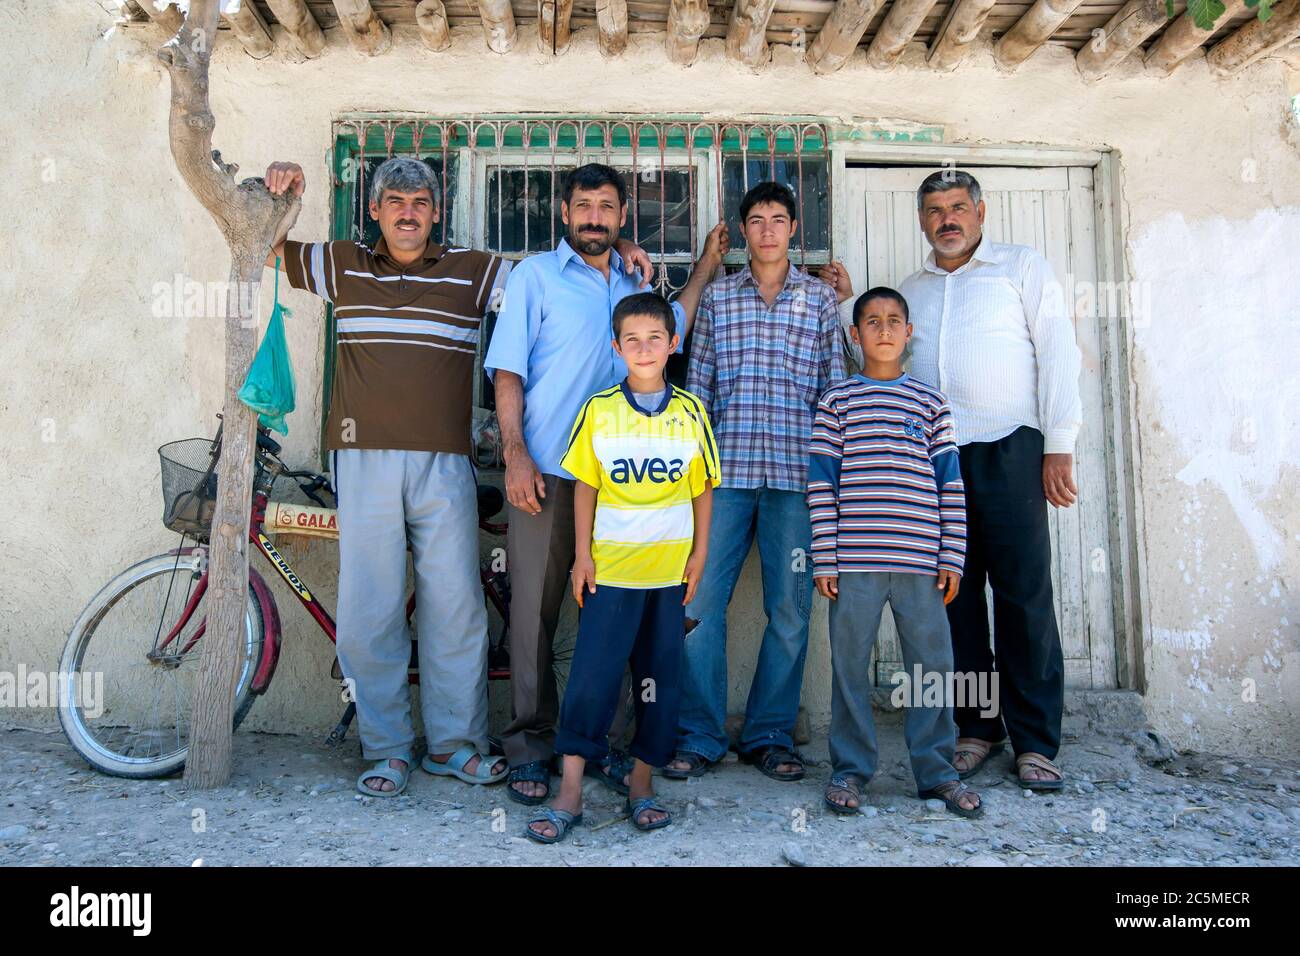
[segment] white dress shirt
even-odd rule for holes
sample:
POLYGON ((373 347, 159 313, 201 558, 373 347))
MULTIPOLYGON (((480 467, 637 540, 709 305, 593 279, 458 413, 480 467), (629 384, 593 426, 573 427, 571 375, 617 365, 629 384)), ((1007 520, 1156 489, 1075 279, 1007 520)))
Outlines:
POLYGON ((1045 257, 1028 246, 995 243, 984 237, 967 263, 950 273, 936 266, 933 249, 920 269, 902 282, 900 290, 908 303, 913 330, 910 351, 910 375, 946 394, 954 416, 958 444, 997 441, 1021 426, 1030 426, 1044 433, 1044 454, 1073 452, 1082 417, 1079 383, 1081 356, 1062 288, 1045 257))

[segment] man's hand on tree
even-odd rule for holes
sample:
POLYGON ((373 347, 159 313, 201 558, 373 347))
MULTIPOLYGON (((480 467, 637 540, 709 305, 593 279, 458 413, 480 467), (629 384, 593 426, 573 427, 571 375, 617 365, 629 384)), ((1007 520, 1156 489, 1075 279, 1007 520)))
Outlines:
POLYGON ((264 179, 266 187, 271 194, 277 196, 289 191, 292 196, 299 197, 303 194, 305 187, 305 179, 301 166, 291 162, 274 162, 268 167, 264 179))
POLYGON ((1042 477, 1045 497, 1054 507, 1070 507, 1077 499, 1077 490, 1072 473, 1072 454, 1055 453, 1043 455, 1042 477))

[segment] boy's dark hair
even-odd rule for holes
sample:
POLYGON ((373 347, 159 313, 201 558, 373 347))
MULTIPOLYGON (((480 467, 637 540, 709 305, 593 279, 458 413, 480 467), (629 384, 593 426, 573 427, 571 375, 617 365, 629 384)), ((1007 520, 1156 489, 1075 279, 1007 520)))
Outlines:
POLYGON ((574 192, 579 189, 586 190, 594 190, 606 185, 611 185, 617 190, 620 206, 625 205, 627 201, 627 192, 625 183, 620 173, 611 167, 603 164, 590 163, 571 170, 565 177, 563 185, 563 198, 566 203, 570 203, 574 192))
POLYGON ((910 324, 910 312, 907 302, 901 293, 891 287, 878 286, 867 290, 856 299, 853 308, 853 322, 856 327, 861 318, 869 301, 876 299, 884 299, 893 301, 899 305, 906 321, 910 324))
POLYGON ((797 206, 795 196, 789 187, 774 181, 764 181, 750 188, 741 200, 740 209, 740 220, 742 227, 754 206, 766 203, 778 203, 785 206, 791 221, 795 221, 797 217, 797 206))
POLYGON ((634 315, 646 315, 660 320, 671 337, 675 332, 675 316, 670 306, 663 296, 655 292, 642 292, 625 297, 615 307, 612 318, 612 326, 614 338, 619 339, 624 318, 634 315))

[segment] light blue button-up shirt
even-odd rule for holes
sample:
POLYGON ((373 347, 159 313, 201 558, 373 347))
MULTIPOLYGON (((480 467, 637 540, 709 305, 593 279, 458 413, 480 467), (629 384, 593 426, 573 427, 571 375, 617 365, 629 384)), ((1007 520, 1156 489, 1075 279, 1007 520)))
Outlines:
MULTIPOLYGON (((514 265, 508 278, 498 319, 483 366, 494 382, 497 369, 519 374, 524 386, 523 434, 529 453, 541 473, 570 478, 574 477, 559 466, 575 421, 584 402, 595 393, 618 384, 628 373, 626 363, 613 348, 611 320, 614 308, 624 297, 642 291, 638 272, 628 276, 618 251, 611 249, 609 280, 588 263, 562 238, 554 251, 533 255, 514 265)), ((672 305, 679 335, 685 330, 685 312, 675 301, 672 305)))

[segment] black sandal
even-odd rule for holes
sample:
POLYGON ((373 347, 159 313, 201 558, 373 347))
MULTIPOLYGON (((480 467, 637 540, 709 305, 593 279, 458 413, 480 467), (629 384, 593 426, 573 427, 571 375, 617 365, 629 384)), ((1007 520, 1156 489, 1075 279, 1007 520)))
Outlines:
POLYGON ((827 807, 838 814, 849 815, 857 814, 861 807, 861 788, 855 775, 846 773, 833 775, 827 785, 823 798, 827 807), (836 802, 829 797, 832 790, 843 790, 850 794, 853 800, 857 802, 856 806, 851 807, 836 802))
POLYGON ((973 794, 978 798, 979 794, 963 782, 958 780, 946 782, 933 789, 918 793, 919 799, 939 799, 946 805, 947 810, 963 817, 970 818, 978 817, 983 814, 984 806, 981 800, 974 808, 965 808, 960 805, 958 798, 965 794, 973 794))
POLYGON ((611 749, 606 756, 599 761, 587 761, 584 771, 585 775, 594 777, 600 780, 608 787, 621 795, 627 796, 630 788, 623 782, 623 778, 632 772, 634 759, 624 751, 611 749))
POLYGON ((549 796, 550 790, 550 776, 545 761, 532 761, 511 768, 507 780, 507 794, 510 799, 527 806, 535 806, 544 803, 549 796), (529 796, 522 793, 512 785, 516 782, 529 782, 542 783, 546 788, 546 792, 540 796, 529 796))
POLYGON ((684 779, 703 776, 716 762, 710 760, 695 752, 678 750, 674 755, 669 764, 680 761, 690 764, 688 769, 682 770, 666 766, 660 771, 663 777, 671 779, 684 779))
POLYGON ((739 758, 743 762, 755 765, 763 774, 773 779, 784 782, 800 781, 806 775, 802 759, 795 751, 782 746, 772 745, 760 747, 746 753, 740 753, 739 758), (797 764, 799 769, 794 771, 777 771, 775 768, 783 764, 797 764))

